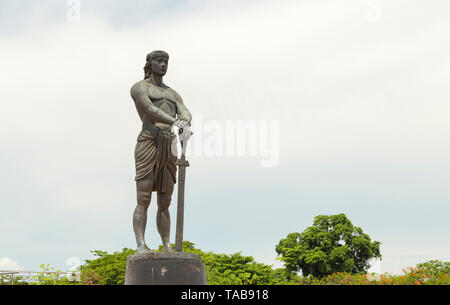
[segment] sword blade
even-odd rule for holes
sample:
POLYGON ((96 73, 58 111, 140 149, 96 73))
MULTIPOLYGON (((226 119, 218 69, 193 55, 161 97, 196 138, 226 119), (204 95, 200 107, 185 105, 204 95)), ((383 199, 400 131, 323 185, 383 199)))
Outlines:
MULTIPOLYGON (((177 218, 176 229, 175 252, 182 252, 183 240, 184 216, 184 203, 185 187, 185 183, 186 167, 189 167, 189 162, 185 158, 184 152, 181 156, 177 161, 175 165, 178 165, 178 186, 177 209, 177 218)), ((185 146, 182 141, 182 149, 184 145, 185 146)))
POLYGON ((185 167, 180 165, 179 164, 178 183, 178 187, 177 210, 177 214, 176 233, 176 237, 175 250, 178 252, 182 252, 183 237, 184 217, 184 194, 185 180, 184 182, 185 176, 185 167))

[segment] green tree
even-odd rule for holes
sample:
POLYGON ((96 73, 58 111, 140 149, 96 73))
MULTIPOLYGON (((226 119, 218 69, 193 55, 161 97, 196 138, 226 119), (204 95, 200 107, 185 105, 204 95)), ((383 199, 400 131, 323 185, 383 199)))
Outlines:
POLYGON ((319 215, 314 218, 313 225, 309 227, 301 233, 289 233, 286 238, 281 240, 276 247, 276 251, 280 257, 278 259, 283 262, 288 272, 292 273, 301 271, 304 276, 311 275, 318 278, 337 272, 360 273, 366 272, 369 267, 369 260, 373 258, 381 258, 380 249, 380 242, 374 241, 358 227, 352 225, 351 221, 343 214, 329 216, 325 215, 319 215))
POLYGON ((131 249, 123 248, 121 252, 117 251, 111 254, 110 254, 105 251, 96 250, 90 252, 99 258, 91 260, 86 260, 86 263, 80 267, 82 280, 84 284, 92 284, 115 285, 124 285, 126 266, 126 260, 127 256, 135 254, 136 251, 131 249))

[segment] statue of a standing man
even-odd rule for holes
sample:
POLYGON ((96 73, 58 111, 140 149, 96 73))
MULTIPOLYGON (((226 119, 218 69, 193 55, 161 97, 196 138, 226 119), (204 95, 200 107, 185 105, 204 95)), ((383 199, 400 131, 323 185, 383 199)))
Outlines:
POLYGON ((152 192, 156 191, 158 208, 156 220, 157 227, 165 251, 173 251, 170 242, 170 217, 169 208, 176 178, 176 164, 177 159, 176 146, 176 136, 171 126, 182 128, 183 132, 180 136, 185 146, 191 133, 189 128, 192 117, 189 111, 184 104, 179 94, 163 83, 163 77, 167 71, 169 55, 165 52, 157 50, 147 55, 145 69, 145 78, 132 86, 131 92, 137 111, 142 121, 142 130, 138 136, 135 151, 137 198, 137 204, 133 216, 133 227, 137 244, 137 253, 145 253, 151 250, 146 246, 144 237, 147 220, 147 211, 151 201, 152 192))

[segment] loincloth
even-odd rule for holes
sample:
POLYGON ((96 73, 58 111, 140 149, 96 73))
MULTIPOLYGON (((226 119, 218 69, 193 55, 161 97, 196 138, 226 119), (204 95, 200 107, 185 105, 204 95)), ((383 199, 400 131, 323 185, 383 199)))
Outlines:
POLYGON ((172 179, 174 184, 176 181, 176 164, 177 156, 174 156, 171 151, 171 142, 177 137, 173 132, 167 131, 156 131, 142 130, 138 136, 134 154, 135 154, 136 175, 134 180, 138 181, 143 179, 154 170, 154 181, 152 191, 165 192, 167 191, 167 187, 168 179, 172 179), (170 171, 170 175, 166 174, 170 171))

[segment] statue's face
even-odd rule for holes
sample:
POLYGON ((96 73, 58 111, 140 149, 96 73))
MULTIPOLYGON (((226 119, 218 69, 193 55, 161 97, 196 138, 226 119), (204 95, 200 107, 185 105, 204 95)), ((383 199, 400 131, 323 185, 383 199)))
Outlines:
POLYGON ((160 56, 162 57, 157 57, 151 60, 151 70, 154 74, 158 75, 163 76, 166 74, 168 65, 168 58, 164 57, 160 56))

